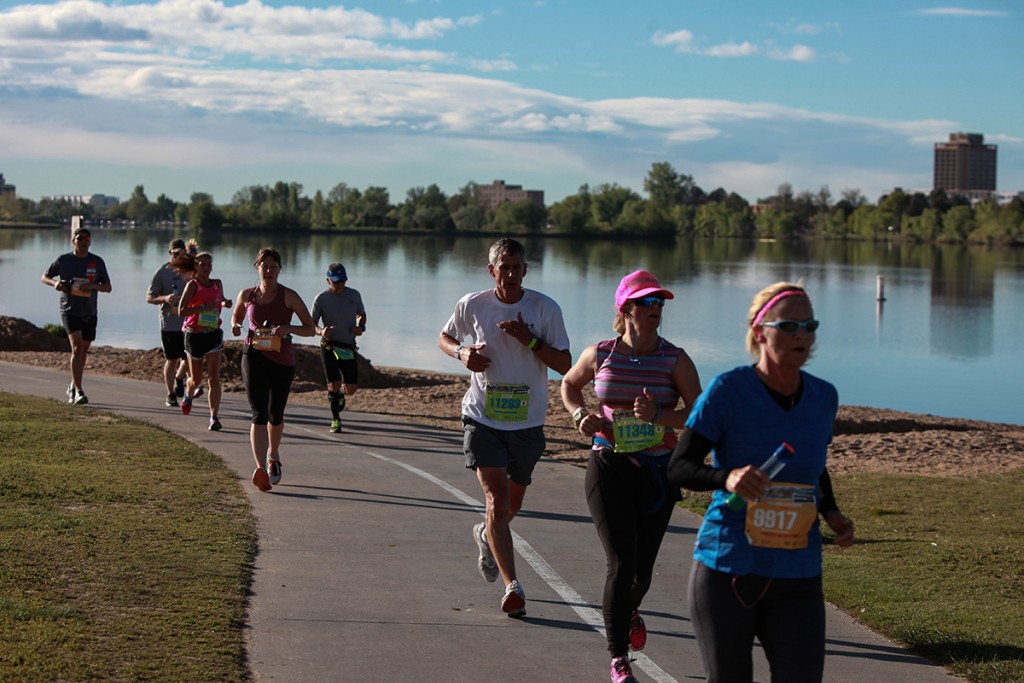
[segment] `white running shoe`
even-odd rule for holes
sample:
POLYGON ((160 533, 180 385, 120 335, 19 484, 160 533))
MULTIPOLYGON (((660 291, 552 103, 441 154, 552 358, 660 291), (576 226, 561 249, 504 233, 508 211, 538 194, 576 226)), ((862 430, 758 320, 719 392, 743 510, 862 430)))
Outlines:
POLYGON ((281 463, 280 459, 268 459, 268 466, 267 468, 269 476, 269 480, 272 485, 276 485, 281 481, 282 473, 281 463))
POLYGON ((526 605, 525 593, 518 580, 514 580, 507 585, 501 604, 502 611, 512 618, 520 618, 526 615, 525 603, 526 605))
POLYGON ((496 581, 499 574, 499 570, 488 543, 485 533, 485 523, 481 522, 473 527, 473 537, 477 544, 479 553, 478 556, 478 568, 481 575, 487 582, 492 583, 496 581))

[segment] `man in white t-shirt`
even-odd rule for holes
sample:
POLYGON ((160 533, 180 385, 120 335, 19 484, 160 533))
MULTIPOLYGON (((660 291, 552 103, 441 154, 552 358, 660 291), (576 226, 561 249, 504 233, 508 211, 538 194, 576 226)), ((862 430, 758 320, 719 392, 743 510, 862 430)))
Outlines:
POLYGON ((478 568, 487 582, 494 582, 500 572, 506 587, 500 606, 509 616, 518 617, 525 615, 525 594, 516 576, 510 524, 520 509, 535 466, 546 448, 543 430, 547 408, 548 368, 565 375, 572 361, 561 309, 549 296, 522 287, 527 265, 524 246, 514 239, 502 238, 490 246, 488 270, 496 287, 462 296, 439 336, 438 345, 443 352, 458 359, 472 374, 470 386, 462 401, 466 466, 476 472, 486 500, 485 522, 474 526, 473 537, 479 549, 478 568))

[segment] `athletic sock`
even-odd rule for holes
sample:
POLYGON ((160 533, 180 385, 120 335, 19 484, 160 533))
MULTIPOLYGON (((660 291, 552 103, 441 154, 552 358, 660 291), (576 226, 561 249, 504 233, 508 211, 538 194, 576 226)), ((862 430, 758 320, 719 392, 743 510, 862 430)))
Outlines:
POLYGON ((330 407, 332 414, 334 420, 340 420, 340 413, 344 405, 344 396, 339 393, 329 391, 328 394, 330 407))

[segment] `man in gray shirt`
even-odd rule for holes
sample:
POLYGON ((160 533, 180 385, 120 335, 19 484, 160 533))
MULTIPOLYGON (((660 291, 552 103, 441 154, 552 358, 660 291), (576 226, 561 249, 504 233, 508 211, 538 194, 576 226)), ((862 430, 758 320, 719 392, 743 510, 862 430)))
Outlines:
POLYGON ((317 334, 321 336, 321 357, 327 383, 328 397, 332 414, 331 433, 342 432, 340 414, 345 407, 346 397, 355 394, 358 388, 358 366, 356 358, 356 337, 362 335, 366 328, 366 314, 361 297, 358 291, 347 286, 347 274, 343 265, 339 263, 332 263, 327 270, 328 289, 317 295, 313 302, 311 313, 317 334))
POLYGON ((147 303, 159 306, 161 344, 165 360, 163 367, 163 376, 167 392, 165 405, 173 407, 178 405, 177 398, 184 395, 183 382, 187 372, 185 360, 184 333, 182 327, 183 319, 176 314, 177 305, 185 286, 185 279, 178 268, 187 257, 185 241, 174 238, 170 243, 168 252, 170 259, 157 269, 152 278, 146 297, 147 303), (179 362, 176 370, 175 361, 179 362))

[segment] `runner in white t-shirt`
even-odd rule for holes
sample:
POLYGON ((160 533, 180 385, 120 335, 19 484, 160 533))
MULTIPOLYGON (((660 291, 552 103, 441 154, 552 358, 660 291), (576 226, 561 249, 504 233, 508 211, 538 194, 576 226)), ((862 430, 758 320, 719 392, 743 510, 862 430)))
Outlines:
POLYGON ((506 587, 500 607, 513 618, 525 615, 525 594, 516 575, 510 524, 520 510, 534 468, 546 448, 543 427, 546 416, 549 368, 564 375, 573 363, 560 307, 549 297, 521 286, 528 269, 523 244, 506 237, 490 246, 488 270, 496 287, 463 296, 439 335, 438 346, 445 353, 456 358, 474 374, 462 402, 466 467, 475 470, 486 499, 486 521, 475 526, 472 535, 479 548, 478 567, 487 582, 494 582, 501 573, 506 587))

